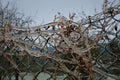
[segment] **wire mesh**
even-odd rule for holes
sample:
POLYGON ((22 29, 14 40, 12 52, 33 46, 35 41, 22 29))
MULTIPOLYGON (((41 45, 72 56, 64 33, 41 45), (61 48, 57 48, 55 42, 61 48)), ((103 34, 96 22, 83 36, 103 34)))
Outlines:
POLYGON ((90 16, 86 19, 78 22, 74 22, 72 19, 68 19, 63 16, 58 16, 55 21, 47 24, 34 27, 31 28, 15 27, 15 25, 10 23, 9 21, 3 20, 3 27, 0 28, 0 80, 54 80, 107 80, 112 79, 119 80, 120 74, 120 40, 120 21, 118 17, 120 12, 120 5, 118 4, 113 7, 108 8, 107 10, 100 13, 94 16, 90 16))

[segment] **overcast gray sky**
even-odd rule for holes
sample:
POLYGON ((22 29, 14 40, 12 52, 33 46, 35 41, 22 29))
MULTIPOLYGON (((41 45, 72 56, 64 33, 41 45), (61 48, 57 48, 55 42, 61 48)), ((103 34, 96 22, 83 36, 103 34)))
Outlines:
POLYGON ((99 12, 100 12, 102 8, 102 6, 103 0, 6 0, 2 0, 3 5, 4 5, 9 1, 10 1, 10 4, 16 4, 17 7, 19 12, 23 12, 25 15, 26 16, 32 16, 30 17, 37 22, 35 23, 36 25, 40 24, 44 24, 52 21, 54 17, 54 15, 58 13, 59 12, 63 15, 67 17, 70 14, 68 13, 73 13, 73 12, 77 14, 78 18, 81 14, 79 14, 83 11, 88 15, 94 15, 95 13, 95 7, 98 13, 99 12))

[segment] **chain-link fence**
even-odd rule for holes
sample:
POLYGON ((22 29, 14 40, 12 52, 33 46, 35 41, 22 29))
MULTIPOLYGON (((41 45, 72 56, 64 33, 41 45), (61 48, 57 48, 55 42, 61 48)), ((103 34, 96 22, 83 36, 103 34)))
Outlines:
MULTIPOLYGON (((2 14, 1 14, 3 18, 1 22, 2 22, 2 26, 0 29, 0 79, 3 80, 111 80, 119 80, 120 74, 120 40, 120 21, 119 17, 120 9, 120 4, 115 5, 112 3, 109 8, 104 8, 103 12, 99 13, 94 16, 89 16, 88 18, 81 20, 78 22, 74 22, 73 18, 74 14, 70 16, 70 20, 61 15, 56 15, 55 21, 47 24, 29 28, 21 27, 17 27, 21 25, 14 24, 17 22, 13 23, 15 18, 14 17, 13 22, 11 22, 4 17, 6 15, 2 14)), ((23 26, 25 26, 21 21, 17 19, 23 26)))

